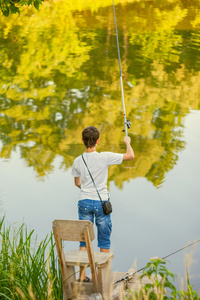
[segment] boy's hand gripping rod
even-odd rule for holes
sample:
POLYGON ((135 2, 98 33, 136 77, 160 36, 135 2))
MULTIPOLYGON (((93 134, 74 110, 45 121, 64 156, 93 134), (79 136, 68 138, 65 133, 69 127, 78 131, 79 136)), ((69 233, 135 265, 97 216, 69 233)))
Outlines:
POLYGON ((115 10, 114 0, 112 0, 113 4, 113 8, 115 24, 116 36, 117 43, 118 55, 119 66, 120 74, 121 91, 123 107, 124 121, 124 129, 126 137, 128 135, 127 132, 127 128, 130 128, 131 123, 130 121, 126 119, 125 109, 124 94, 123 89, 122 72, 121 68, 120 53, 119 44, 118 35, 116 19, 115 10))

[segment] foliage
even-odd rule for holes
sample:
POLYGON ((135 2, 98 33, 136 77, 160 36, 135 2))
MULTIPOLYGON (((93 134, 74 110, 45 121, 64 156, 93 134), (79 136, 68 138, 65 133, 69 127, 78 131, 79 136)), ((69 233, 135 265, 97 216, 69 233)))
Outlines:
MULTIPOLYGON (((53 171, 53 163, 57 155, 63 157, 62 168, 68 169, 72 164, 75 157, 84 149, 80 146, 82 129, 86 126, 93 124, 101 130, 101 143, 98 150, 125 151, 123 143, 123 118, 115 33, 112 6, 109 0, 97 1, 63 1, 44 2, 38 12, 26 7, 22 8, 20 19, 17 14, 0 20, 0 139, 2 143, 0 157, 7 159, 11 157, 12 151, 19 150, 21 156, 29 167, 33 167, 37 177, 41 178, 53 171)), ((191 109, 198 109, 200 79, 199 54, 200 36, 197 30, 199 25, 198 3, 188 4, 181 0, 149 1, 115 0, 118 24, 127 118, 133 123, 129 132, 132 139, 136 156, 134 162, 127 162, 123 165, 111 167, 108 181, 114 180, 117 186, 122 187, 124 181, 138 177, 145 177, 157 187, 161 186, 167 172, 173 168, 177 161, 179 152, 186 146, 183 137, 184 118, 191 109), (190 26, 188 31, 180 30, 185 23, 190 26)))
POLYGON ((62 299, 62 295, 61 276, 59 271, 57 258, 55 256, 55 247, 52 235, 49 238, 48 236, 41 242, 37 243, 37 240, 33 238, 33 230, 29 233, 25 224, 22 224, 19 228, 12 226, 5 227, 5 218, 3 218, 0 223, 0 299, 52 299, 62 299))
POLYGON ((188 272, 188 269, 187 272, 187 290, 185 291, 181 290, 183 291, 176 291, 176 293, 172 293, 172 295, 175 297, 172 299, 178 299, 183 300, 181 299, 196 300, 200 300, 200 296, 197 294, 196 290, 193 290, 193 288, 191 284, 190 283, 188 272))
POLYGON ((175 276, 173 273, 166 268, 166 260, 159 258, 152 258, 147 264, 143 270, 141 275, 139 276, 139 280, 145 279, 145 277, 149 278, 150 282, 145 284, 136 291, 132 292, 129 288, 129 296, 125 298, 128 300, 132 299, 139 300, 144 300, 142 299, 151 300, 174 300, 178 299, 199 300, 200 296, 198 296, 197 292, 193 290, 190 284, 189 280, 189 276, 187 276, 187 289, 185 292, 184 290, 180 291, 177 289, 173 283, 175 276))
POLYGON ((176 293, 176 289, 174 285, 171 282, 171 280, 174 280, 175 276, 173 273, 166 268, 166 261, 163 260, 159 258, 153 258, 145 267, 143 271, 143 273, 140 278, 142 279, 143 277, 147 276, 149 279, 154 275, 153 283, 147 284, 145 285, 144 290, 146 294, 149 294, 149 299, 157 299, 160 293, 161 294, 166 294, 163 299, 171 299, 170 294, 175 293, 176 293))
MULTIPOLYGON (((33 236, 34 230, 28 232, 27 226, 23 224, 20 226, 15 225, 11 226, 6 226, 5 221, 5 216, 0 221, 0 298, 9 300, 14 299, 27 299, 59 300, 63 298, 61 274, 57 258, 55 255, 55 245, 53 241, 53 236, 47 237, 42 241, 38 243, 33 236)), ((165 300, 170 299, 200 300, 200 298, 196 291, 193 290, 187 273, 187 290, 177 290, 173 283, 175 275, 166 268, 166 261, 159 258, 153 258, 148 262, 138 280, 148 277, 151 281, 140 288, 137 292, 128 290, 128 296, 123 299, 130 299, 141 300, 146 299, 151 300, 165 300)))
POLYGON ((37 9, 39 9, 40 4, 45 0, 18 0, 14 1, 10 0, 0 0, 0 9, 4 16, 9 16, 9 14, 16 14, 16 13, 20 14, 20 7, 23 6, 27 6, 32 5, 37 9))

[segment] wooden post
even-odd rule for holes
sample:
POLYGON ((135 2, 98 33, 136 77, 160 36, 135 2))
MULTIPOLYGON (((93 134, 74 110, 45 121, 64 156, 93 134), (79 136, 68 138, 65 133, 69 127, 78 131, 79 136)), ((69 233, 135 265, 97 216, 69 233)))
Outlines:
POLYGON ((67 270, 66 266, 65 259, 62 246, 62 241, 60 236, 58 230, 57 226, 53 226, 54 239, 55 239, 57 251, 58 256, 60 265, 61 267, 61 273, 63 288, 63 294, 64 300, 66 300, 70 299, 69 297, 72 293, 72 289, 70 292, 69 288, 71 288, 68 286, 66 281, 68 277, 67 274, 67 270), (69 292, 69 296, 68 294, 69 292))
POLYGON ((111 259, 109 259, 109 260, 106 265, 107 266, 102 267, 98 267, 98 274, 97 272, 98 280, 98 285, 99 291, 103 296, 105 300, 110 299, 110 298, 112 294, 112 288, 111 263, 111 259))
POLYGON ((93 250, 92 241, 91 243, 88 227, 87 225, 84 229, 85 238, 86 242, 87 250, 90 266, 92 277, 94 288, 94 293, 97 293, 98 291, 98 287, 97 274, 95 264, 94 254, 93 250))

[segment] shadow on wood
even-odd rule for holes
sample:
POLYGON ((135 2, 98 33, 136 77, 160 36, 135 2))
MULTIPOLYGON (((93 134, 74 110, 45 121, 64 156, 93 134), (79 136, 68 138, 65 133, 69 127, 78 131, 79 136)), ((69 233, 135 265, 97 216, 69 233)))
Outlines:
POLYGON ((101 293, 104 299, 109 299, 109 295, 112 295, 111 286, 111 260, 113 257, 113 253, 95 252, 93 250, 92 242, 95 237, 94 232, 93 223, 89 221, 71 220, 53 220, 53 232, 55 240, 61 271, 63 288, 64 300, 75 298, 80 294, 83 295, 89 295, 93 293, 101 293), (92 278, 92 282, 86 283, 77 281, 75 273, 75 266, 84 267, 86 268, 90 266, 92 278), (75 241, 79 242, 81 241, 86 242, 87 251, 72 250, 65 253, 64 254, 62 241, 75 241))

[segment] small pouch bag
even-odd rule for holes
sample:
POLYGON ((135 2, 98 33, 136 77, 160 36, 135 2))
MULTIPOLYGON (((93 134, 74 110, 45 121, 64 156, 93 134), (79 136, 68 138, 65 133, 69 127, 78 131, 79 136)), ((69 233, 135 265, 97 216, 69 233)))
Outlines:
POLYGON ((104 214, 107 215, 111 213, 112 211, 112 206, 110 201, 109 200, 107 201, 102 202, 102 206, 104 214))

